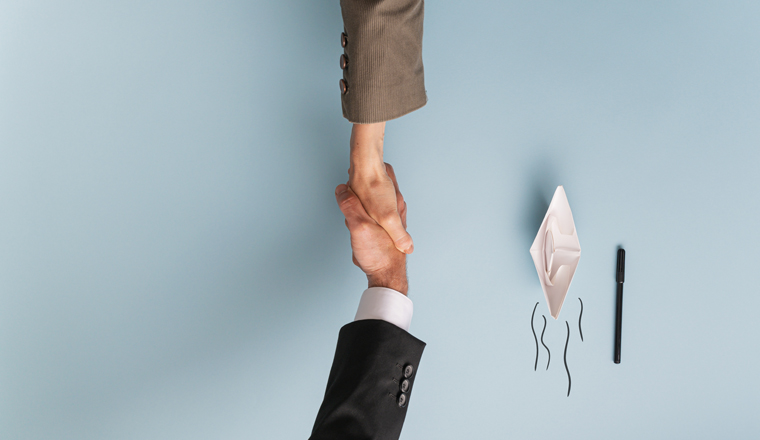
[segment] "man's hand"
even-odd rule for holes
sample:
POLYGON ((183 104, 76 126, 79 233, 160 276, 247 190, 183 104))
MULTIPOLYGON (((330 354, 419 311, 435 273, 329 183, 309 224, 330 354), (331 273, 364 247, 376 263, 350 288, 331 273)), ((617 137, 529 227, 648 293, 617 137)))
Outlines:
MULTIPOLYGON (((406 255, 398 250, 388 234, 376 221, 371 218, 354 192, 348 185, 342 184, 337 186, 335 194, 339 206, 345 217, 345 222, 350 232, 354 264, 361 268, 368 278, 368 287, 385 287, 393 289, 406 295, 408 290, 406 271, 406 255)), ((402 227, 406 228, 406 205, 398 188, 392 167, 387 165, 389 177, 394 189, 395 200, 394 205, 402 227)))
POLYGON ((351 163, 349 171, 349 186, 358 197, 366 213, 387 232, 398 250, 408 254, 412 253, 414 248, 412 238, 406 231, 404 223, 401 219, 397 195, 400 194, 394 181, 395 177, 383 161, 383 145, 385 122, 373 124, 354 124, 351 136, 351 163))

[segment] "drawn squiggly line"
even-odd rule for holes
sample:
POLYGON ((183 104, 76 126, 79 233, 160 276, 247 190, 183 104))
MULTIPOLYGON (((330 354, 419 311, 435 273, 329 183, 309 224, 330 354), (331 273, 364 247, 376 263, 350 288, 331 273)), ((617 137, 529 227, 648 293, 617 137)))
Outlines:
POLYGON ((567 348, 568 346, 570 333, 568 320, 567 322, 566 320, 567 332, 567 336, 564 353, 564 363, 568 377, 568 391, 567 396, 569 397, 570 392, 571 388, 571 378, 567 364, 567 359, 566 361, 567 353, 567 348))
POLYGON ((581 308, 579 318, 579 330, 581 341, 583 341, 583 337, 581 325, 581 321, 583 310, 583 304, 581 299, 579 298, 578 298, 580 302, 581 308))
POLYGON ((549 366, 551 357, 550 351, 549 349, 544 342, 543 338, 547 323, 546 319, 544 315, 542 315, 542 316, 544 320, 544 326, 541 335, 541 341, 542 345, 546 348, 548 355, 548 359, 546 369, 547 371, 549 366))
POLYGON ((537 368, 538 354, 539 356, 538 342, 534 328, 533 324, 533 320, 536 308, 539 303, 537 302, 535 306, 534 307, 533 312, 531 318, 531 327, 533 334, 535 342, 536 348, 536 358, 534 366, 534 370, 535 372, 537 368))

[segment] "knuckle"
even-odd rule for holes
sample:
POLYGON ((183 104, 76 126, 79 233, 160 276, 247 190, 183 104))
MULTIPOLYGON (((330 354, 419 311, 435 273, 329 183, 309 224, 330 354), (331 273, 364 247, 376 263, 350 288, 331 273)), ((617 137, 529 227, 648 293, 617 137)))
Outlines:
POLYGON ((411 244, 411 240, 410 236, 406 234, 402 236, 395 240, 395 244, 403 248, 405 248, 411 244))
POLYGON ((379 223, 383 224, 384 225, 392 225, 398 222, 399 217, 397 212, 385 212, 379 216, 379 223))
POLYGON ((351 229, 351 233, 356 235, 360 237, 365 236, 372 233, 372 224, 366 221, 360 221, 353 225, 351 229))
POLYGON ((345 198, 341 200, 340 199, 339 205, 342 210, 351 210, 355 209, 356 206, 359 201, 356 197, 352 196, 349 196, 345 198))

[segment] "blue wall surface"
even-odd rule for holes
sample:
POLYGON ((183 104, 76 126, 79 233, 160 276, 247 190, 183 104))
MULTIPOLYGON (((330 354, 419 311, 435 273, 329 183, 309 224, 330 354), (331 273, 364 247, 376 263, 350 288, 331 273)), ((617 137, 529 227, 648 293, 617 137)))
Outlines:
MULTIPOLYGON (((760 219, 760 3, 755 1, 438 1, 426 4, 424 52, 428 106, 387 126, 386 160, 394 165, 409 206, 409 229, 417 245, 408 265, 415 312, 411 333, 427 342, 402 439, 759 438, 760 390, 758 338, 760 219), (535 301, 539 331, 548 312, 528 250, 556 185, 565 185, 584 251, 559 321, 549 320, 544 339, 554 355, 548 371, 544 349, 534 372, 535 346, 529 323, 535 301), (628 249, 622 365, 612 364, 616 248, 628 249), (567 360, 574 381, 569 398, 562 360, 567 320, 571 331, 567 360), (584 343, 576 331, 582 297, 584 343)), ((308 437, 323 394, 339 328, 352 319, 366 280, 351 263, 348 235, 334 200, 333 187, 347 179, 349 123, 342 119, 338 89, 341 21, 339 1, 53 1, 0 1, 0 439, 287 439, 308 437)))

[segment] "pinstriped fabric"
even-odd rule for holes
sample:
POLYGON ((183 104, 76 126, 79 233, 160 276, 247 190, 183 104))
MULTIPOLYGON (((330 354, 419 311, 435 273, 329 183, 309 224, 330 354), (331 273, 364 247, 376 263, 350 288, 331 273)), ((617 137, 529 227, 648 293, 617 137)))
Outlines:
POLYGON ((341 0, 341 8, 348 42, 344 50, 348 60, 348 67, 343 71, 344 79, 348 85, 348 92, 342 95, 343 115, 352 123, 371 123, 385 121, 399 117, 425 106, 427 99, 424 83, 424 71, 422 59, 422 44, 424 9, 424 0, 341 0))

